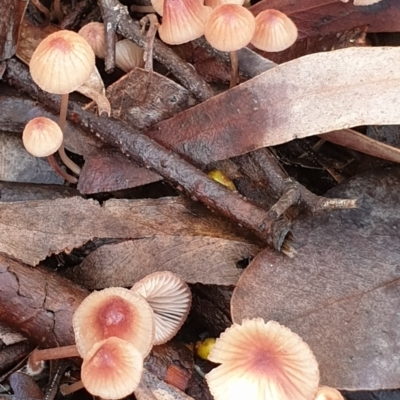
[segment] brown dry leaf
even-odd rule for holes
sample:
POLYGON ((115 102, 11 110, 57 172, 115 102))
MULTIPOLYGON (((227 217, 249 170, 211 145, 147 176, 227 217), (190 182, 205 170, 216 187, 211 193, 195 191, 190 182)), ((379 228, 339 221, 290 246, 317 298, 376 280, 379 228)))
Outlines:
POLYGON ((196 210, 187 202, 180 198, 172 198, 136 200, 110 200, 101 205, 92 200, 87 200, 77 197, 64 199, 18 202, 0 203, 0 251, 30 265, 35 265, 50 254, 71 250, 82 245, 93 238, 115 238, 128 239, 149 237, 162 234, 169 235, 181 235, 218 237, 228 239, 242 240, 239 235, 235 234, 231 225, 207 213, 202 209, 196 210))
POLYGON ((147 132, 152 138, 200 163, 207 163, 236 156, 259 148, 280 144, 295 139, 360 125, 400 124, 400 116, 398 105, 400 94, 400 48, 349 48, 326 53, 313 54, 278 66, 230 90, 158 124, 147 132))
POLYGON ((400 388, 400 263, 400 204, 399 200, 400 168, 381 170, 352 179, 329 192, 332 197, 359 198, 361 204, 358 209, 338 211, 300 220, 294 228, 296 257, 292 259, 268 249, 259 254, 245 271, 240 279, 232 297, 231 310, 233 321, 238 322, 245 318, 261 317, 267 320, 276 320, 298 333, 310 345, 320 364, 321 384, 343 389, 362 390, 400 388))
POLYGON ((250 10, 256 15, 265 9, 273 8, 281 11, 288 15, 297 25, 299 32, 299 38, 315 35, 323 35, 345 31, 357 27, 368 25, 370 32, 400 32, 400 2, 397 0, 384 0, 372 6, 366 7, 358 7, 353 5, 353 1, 345 3, 339 0, 304 0, 300 1, 286 0, 264 0, 251 7, 250 10))
POLYGON ((69 275, 72 279, 89 289, 100 289, 113 286, 131 286, 139 280, 154 272, 161 271, 171 271, 189 283, 196 283, 226 285, 235 285, 243 270, 236 267, 240 260, 254 257, 261 249, 257 246, 239 241, 203 236, 176 236, 158 235, 153 237, 134 240, 116 244, 104 245, 90 254, 79 266, 75 267, 69 275))

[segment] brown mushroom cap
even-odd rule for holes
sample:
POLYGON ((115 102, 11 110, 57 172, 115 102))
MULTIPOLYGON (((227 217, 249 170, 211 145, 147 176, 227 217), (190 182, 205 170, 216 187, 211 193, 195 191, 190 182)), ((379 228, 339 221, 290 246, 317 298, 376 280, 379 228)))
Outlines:
POLYGON ((87 296, 79 306, 75 312, 72 321, 75 334, 76 345, 80 354, 84 358, 87 352, 92 348, 95 343, 110 337, 117 337, 132 343, 144 357, 149 353, 153 345, 155 328, 154 315, 152 309, 143 297, 136 293, 124 288, 109 288, 101 291, 94 292, 87 296))
POLYGON ((152 308, 154 312, 155 320, 155 336, 154 345, 162 344, 174 337, 186 319, 191 307, 191 293, 187 283, 169 271, 163 271, 150 274, 135 284, 131 290, 143 296, 152 308))
POLYGON ((105 58, 105 28, 103 23, 97 22, 90 22, 82 27, 77 33, 84 38, 92 48, 96 56, 101 58, 105 58))
POLYGON ((250 43, 260 50, 271 52, 277 52, 282 51, 294 44, 297 39, 298 33, 297 27, 290 18, 280 11, 271 9, 269 10, 264 10, 257 15, 255 19, 256 25, 254 34, 250 43))
POLYGON ((234 324, 222 334, 213 347, 208 358, 211 362, 223 363, 206 375, 207 382, 215 400, 240 400, 248 398, 254 400, 313 400, 317 391, 319 379, 319 373, 317 361, 307 344, 297 335, 275 321, 265 322, 260 318, 249 320, 243 320, 242 325, 234 324))
POLYGON ((253 35, 255 28, 255 20, 253 14, 245 8, 237 4, 224 4, 214 9, 207 20, 204 34, 208 42, 216 49, 222 51, 236 51, 246 46, 250 41, 253 35))
POLYGON ((48 118, 42 117, 37 117, 28 122, 24 129, 22 138, 24 146, 28 153, 29 153, 36 157, 46 157, 56 152, 60 147, 63 142, 63 134, 57 123, 48 118))
POLYGON ((134 345, 121 339, 115 337, 111 337, 102 341, 96 343, 93 347, 86 355, 83 361, 81 372, 81 377, 83 384, 88 392, 95 396, 99 396, 105 399, 120 399, 125 397, 132 393, 138 387, 141 377, 143 369, 143 359, 141 353, 136 349, 134 345))
POLYGON ((208 16, 212 8, 204 6, 202 0, 164 0, 163 9, 163 18, 162 23, 159 27, 160 38, 166 43, 173 45, 185 43, 198 38, 204 34, 204 26, 208 16))
POLYGON ((95 66, 95 56, 92 49, 85 39, 75 32, 62 30, 49 35, 38 45, 33 54, 30 63, 30 72, 35 83, 42 89, 50 93, 59 94, 67 94, 79 88, 89 77, 95 66))

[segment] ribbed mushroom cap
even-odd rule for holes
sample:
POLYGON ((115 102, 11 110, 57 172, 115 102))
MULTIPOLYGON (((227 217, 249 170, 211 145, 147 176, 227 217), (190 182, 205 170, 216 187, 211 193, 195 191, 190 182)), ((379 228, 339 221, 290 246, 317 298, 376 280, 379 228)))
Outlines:
POLYGON ((115 62, 118 67, 124 71, 127 72, 137 67, 142 67, 144 62, 143 58, 144 50, 128 39, 124 39, 116 43, 115 58, 115 62))
POLYGON ((317 394, 315 398, 315 400, 344 400, 344 399, 340 392, 336 389, 330 387, 324 386, 318 388, 317 394))
POLYGON ((191 293, 187 284, 177 276, 168 271, 154 273, 147 276, 135 284, 131 290, 143 296, 152 308, 154 312, 155 320, 155 336, 154 345, 162 344, 174 337, 186 319, 191 307, 191 293))
POLYGON ((383 0, 354 0, 354 5, 357 6, 366 6, 375 4, 383 0))
POLYGON ((57 123, 48 118, 42 117, 37 117, 28 122, 24 129, 22 138, 24 146, 28 153, 29 153, 36 157, 46 157, 56 152, 60 147, 63 141, 63 134, 57 123))
POLYGON ((226 4, 235 4, 242 5, 244 4, 244 0, 205 0, 205 5, 210 7, 214 9, 215 8, 221 5, 226 4))
POLYGON ((297 39, 298 33, 297 27, 290 18, 280 11, 271 9, 269 10, 265 10, 259 13, 255 18, 256 26, 254 34, 250 43, 260 50, 271 52, 277 52, 282 51, 294 44, 297 39))
POLYGON ((255 28, 255 20, 253 14, 245 8, 236 4, 224 4, 214 9, 207 20, 204 34, 208 42, 216 49, 222 51, 236 51, 246 46, 250 41, 253 35, 255 28))
POLYGON ((72 92, 81 86, 89 77, 95 66, 95 56, 92 49, 85 39, 75 32, 62 30, 49 35, 38 45, 33 54, 30 63, 30 72, 35 83, 42 89, 50 93, 59 94, 66 94, 72 92))
POLYGON ((79 36, 80 35, 86 40, 93 50, 96 56, 101 58, 105 58, 105 28, 103 23, 97 22, 90 22, 82 27, 78 32, 79 36))
POLYGON ((198 38, 204 34, 204 26, 212 8, 204 6, 202 0, 164 0, 163 11, 163 19, 159 29, 160 38, 166 43, 173 45, 185 43, 198 38))
POLYGON ((307 344, 297 335, 275 321, 264 322, 260 317, 252 320, 243 320, 242 325, 234 324, 223 333, 214 345, 208 358, 211 362, 223 363, 205 376, 212 394, 216 400, 240 400, 244 399, 261 400, 313 400, 317 391, 319 379, 319 373, 317 361, 307 344))
POLYGON ((95 343, 110 337, 117 337, 132 343, 141 354, 143 358, 149 353, 153 345, 155 328, 154 315, 152 309, 143 297, 136 293, 127 289, 121 288, 109 288, 101 291, 94 292, 87 296, 79 306, 75 312, 72 321, 75 334, 76 345, 80 354, 84 358, 87 352, 93 347, 95 343))
POLYGON ((120 399, 125 397, 132 393, 138 386, 141 378, 143 367, 143 359, 141 353, 136 349, 134 345, 121 339, 114 337, 97 342, 84 358, 81 370, 81 377, 83 384, 88 392, 95 396, 99 396, 105 399, 120 399))
POLYGON ((163 8, 164 0, 151 0, 151 3, 156 12, 157 13, 161 16, 163 16, 163 8))

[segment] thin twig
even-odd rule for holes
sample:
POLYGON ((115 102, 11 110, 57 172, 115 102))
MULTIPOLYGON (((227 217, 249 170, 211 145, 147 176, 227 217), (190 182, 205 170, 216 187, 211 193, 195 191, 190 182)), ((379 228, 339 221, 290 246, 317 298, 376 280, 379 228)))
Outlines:
POLYGON ((50 11, 39 1, 41 0, 31 0, 32 4, 34 4, 37 9, 45 15, 46 23, 47 25, 50 21, 50 11))
POLYGON ((144 53, 145 69, 149 71, 153 71, 153 52, 155 36, 157 32, 159 24, 156 14, 148 14, 139 21, 142 27, 142 33, 145 33, 146 25, 149 24, 149 28, 147 32, 145 40, 144 53))

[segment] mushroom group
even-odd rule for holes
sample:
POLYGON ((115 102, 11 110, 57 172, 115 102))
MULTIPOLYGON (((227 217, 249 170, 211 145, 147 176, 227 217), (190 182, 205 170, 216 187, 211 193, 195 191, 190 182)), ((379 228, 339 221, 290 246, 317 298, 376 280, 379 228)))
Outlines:
POLYGON ((131 290, 115 287, 93 292, 83 300, 74 313, 72 322, 76 345, 44 350, 35 350, 30 357, 31 366, 39 365, 42 360, 78 356, 82 357, 81 382, 63 388, 63 393, 68 394, 84 387, 90 394, 106 399, 119 399, 127 396, 137 389, 142 375, 144 359, 155 345, 167 342, 177 333, 188 315, 191 305, 191 293, 186 283, 171 272, 165 271, 152 274, 137 282, 131 290))

